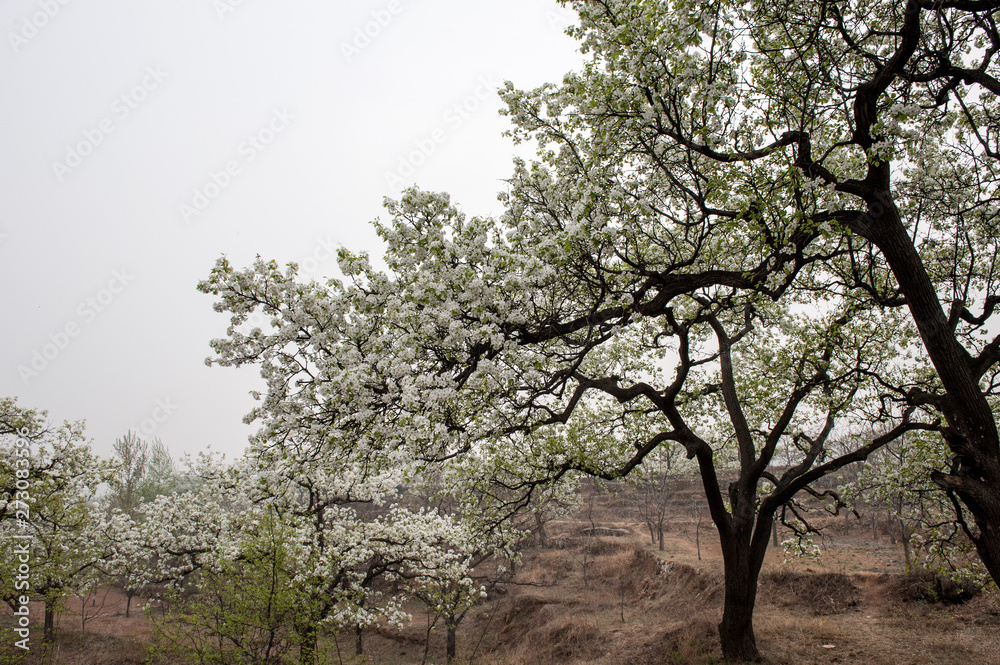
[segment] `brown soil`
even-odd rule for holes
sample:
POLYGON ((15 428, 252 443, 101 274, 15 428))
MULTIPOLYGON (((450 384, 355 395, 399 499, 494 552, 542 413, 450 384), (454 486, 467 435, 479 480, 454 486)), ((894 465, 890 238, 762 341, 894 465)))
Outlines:
MULTIPOLYGON (((583 534, 590 521, 570 519, 547 525, 551 547, 527 549, 515 580, 470 613, 458 631, 459 663, 482 665, 556 664, 613 665, 704 664, 721 662, 717 631, 723 595, 720 551, 712 528, 700 525, 701 559, 697 553, 695 521, 681 517, 674 518, 662 552, 652 545, 642 524, 619 519, 628 512, 608 498, 606 504, 594 520, 612 536, 583 534)), ((1000 595, 988 592, 963 603, 942 602, 933 578, 915 578, 902 575, 902 551, 868 529, 852 526, 848 533, 838 532, 842 519, 832 523, 819 560, 785 562, 777 547, 769 551, 761 579, 755 621, 758 644, 771 665, 815 665, 831 663, 861 663, 865 665, 1000 665, 1000 595)), ((86 633, 81 632, 81 601, 73 600, 59 622, 59 638, 47 651, 42 649, 40 627, 33 628, 32 651, 24 658, 7 632, 0 648, 0 663, 54 663, 69 665, 128 665, 145 663, 153 640, 149 621, 141 609, 146 600, 133 598, 133 617, 124 618, 125 597, 113 589, 87 606, 86 633)), ((419 605, 412 605, 413 624, 400 632, 386 628, 367 632, 365 639, 367 662, 373 665, 420 664, 424 654, 427 617, 419 605)), ((330 636, 331 663, 352 663, 353 635, 330 636)), ((427 663, 444 663, 444 630, 439 626, 432 631, 427 663)), ((32 604, 32 618, 41 621, 41 607, 32 604)), ((9 624, 9 609, 0 617, 0 626, 9 624)))

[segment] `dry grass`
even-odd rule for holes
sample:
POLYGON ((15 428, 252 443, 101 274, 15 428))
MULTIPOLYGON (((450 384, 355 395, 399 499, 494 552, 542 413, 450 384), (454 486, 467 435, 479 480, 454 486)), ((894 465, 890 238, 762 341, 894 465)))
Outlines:
POLYGON ((775 605, 790 608, 801 606, 808 607, 814 615, 838 614, 858 605, 861 597, 861 589, 848 575, 837 573, 805 573, 782 569, 762 574, 758 597, 765 600, 770 599, 775 605))
MULTIPOLYGON (((152 635, 150 624, 142 609, 147 600, 133 597, 129 619, 125 617, 126 597, 118 589, 105 589, 96 597, 92 597, 85 608, 87 620, 84 628, 81 620, 82 602, 76 598, 69 599, 66 611, 58 617, 56 640, 51 644, 43 644, 41 625, 33 625, 28 653, 13 646, 14 638, 4 635, 0 648, 0 665, 10 663, 68 665, 136 665, 147 662, 152 635)), ((32 602, 28 607, 33 621, 40 623, 44 614, 42 603, 32 602)), ((4 605, 0 625, 6 627, 10 625, 10 610, 4 605)))
MULTIPOLYGON (((717 662, 718 643, 714 619, 722 597, 721 580, 715 575, 682 563, 664 561, 636 542, 599 540, 589 544, 593 558, 586 586, 579 569, 556 587, 514 586, 508 597, 498 602, 504 607, 499 630, 487 656, 477 659, 478 665, 511 665, 523 663, 604 663, 610 665, 717 662)), ((556 557, 550 550, 530 554, 522 574, 524 580, 544 578, 540 571, 556 557)))

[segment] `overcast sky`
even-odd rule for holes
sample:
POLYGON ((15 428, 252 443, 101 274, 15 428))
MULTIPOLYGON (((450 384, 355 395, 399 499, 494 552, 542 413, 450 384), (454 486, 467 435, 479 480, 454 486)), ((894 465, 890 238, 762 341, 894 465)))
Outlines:
POLYGON ((20 405, 47 409, 52 421, 85 419, 97 452, 108 455, 113 441, 130 429, 161 438, 177 456, 209 446, 235 456, 255 428, 241 422, 253 403, 247 392, 261 385, 256 371, 204 366, 211 338, 223 336, 227 321, 195 287, 222 253, 241 268, 257 255, 283 263, 296 260, 312 278, 336 275, 332 249, 339 245, 381 253, 369 222, 382 213, 382 200, 411 184, 448 192, 467 214, 497 213, 496 195, 511 170, 512 145, 501 134, 508 126, 494 90, 506 79, 523 89, 558 80, 581 61, 575 42, 562 33, 573 16, 552 0, 366 0, 174 0, 154 3, 131 0, 8 0, 0 6, 0 284, 0 396, 18 396, 20 405))

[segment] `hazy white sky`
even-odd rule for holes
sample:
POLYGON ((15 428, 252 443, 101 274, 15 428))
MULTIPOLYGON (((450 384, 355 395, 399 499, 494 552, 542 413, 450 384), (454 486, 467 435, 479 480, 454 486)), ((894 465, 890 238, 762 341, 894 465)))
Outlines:
POLYGON ((204 366, 211 339, 223 335, 227 319, 211 310, 213 299, 194 289, 222 253, 242 267, 257 254, 283 262, 295 260, 315 278, 336 274, 331 250, 338 245, 380 252, 369 222, 382 213, 382 199, 411 184, 447 192, 469 214, 498 212, 496 197, 511 169, 512 149, 494 89, 507 79, 523 89, 558 80, 581 61, 575 42, 563 34, 573 15, 551 0, 361 0, 174 0, 154 3, 129 0, 7 0, 0 7, 0 284, 0 394, 17 396, 21 405, 48 409, 53 421, 85 419, 97 452, 109 454, 113 440, 130 429, 161 438, 176 455, 207 447, 237 454, 254 428, 241 422, 253 403, 247 392, 260 385, 256 371, 204 366))

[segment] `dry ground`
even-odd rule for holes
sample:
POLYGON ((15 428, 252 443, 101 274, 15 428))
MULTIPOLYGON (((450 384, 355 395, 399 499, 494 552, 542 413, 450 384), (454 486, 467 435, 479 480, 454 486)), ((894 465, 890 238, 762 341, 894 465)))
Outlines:
MULTIPOLYGON (((682 533, 672 532, 662 555, 643 540, 633 525, 633 536, 592 542, 586 585, 582 577, 584 539, 570 539, 569 549, 532 551, 520 575, 521 581, 545 586, 512 585, 506 597, 495 605, 493 625, 485 631, 486 649, 479 649, 475 661, 481 665, 512 665, 522 663, 588 663, 607 665, 674 663, 713 663, 722 661, 715 627, 720 618, 722 597, 721 558, 717 544, 702 545, 703 557, 699 562, 692 541, 682 533)), ((838 571, 853 565, 881 569, 888 553, 844 546, 831 560, 784 563, 778 552, 770 552, 761 584, 755 622, 759 645, 768 661, 776 665, 807 665, 825 663, 861 663, 869 665, 1000 665, 1000 608, 996 595, 981 596, 961 606, 924 601, 900 573, 838 571)), ((469 642, 483 621, 484 613, 462 636, 469 642)))
MULTIPOLYGON (((480 665, 514 665, 551 663, 617 665, 697 664, 721 662, 716 626, 722 613, 721 557, 711 529, 701 528, 701 559, 695 544, 693 521, 682 517, 673 521, 662 553, 652 546, 642 524, 611 518, 625 513, 609 503, 596 524, 621 531, 617 537, 584 536, 584 521, 566 520, 548 525, 551 547, 529 549, 512 584, 472 612, 458 630, 459 662, 480 665)), ((864 665, 1000 665, 1000 598, 995 594, 982 595, 963 605, 950 605, 921 599, 920 586, 901 574, 901 552, 882 538, 873 541, 871 529, 853 528, 846 536, 833 529, 820 560, 786 562, 774 547, 769 553, 761 583, 755 623, 759 645, 768 662, 777 665, 860 663, 864 665)), ((55 663, 69 665, 131 665, 145 662, 152 638, 149 622, 139 610, 125 620, 123 596, 115 590, 89 607, 85 633, 81 633, 80 601, 73 601, 60 621, 59 638, 46 654, 41 648, 39 627, 33 630, 33 650, 25 660, 6 635, 0 649, 0 663, 55 663)), ((424 651, 427 618, 413 606, 414 624, 401 633, 387 630, 371 631, 365 637, 368 664, 420 664, 424 651)), ((443 663, 444 629, 433 631, 427 663, 443 663)), ((344 663, 351 662, 353 635, 339 638, 344 663)), ((32 607, 33 616, 40 619, 41 607, 32 607)))

